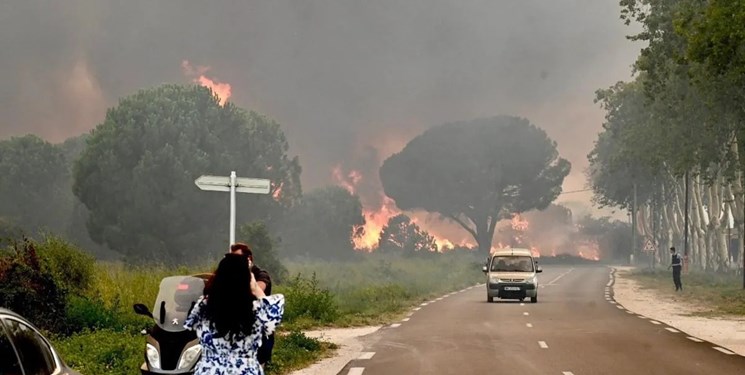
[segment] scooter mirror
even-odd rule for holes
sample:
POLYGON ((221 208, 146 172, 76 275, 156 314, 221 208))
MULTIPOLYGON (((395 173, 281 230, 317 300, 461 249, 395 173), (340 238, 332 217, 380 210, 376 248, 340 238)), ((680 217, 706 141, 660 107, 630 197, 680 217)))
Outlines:
POLYGON ((134 308, 135 313, 146 316, 152 319, 153 317, 152 313, 149 310, 144 304, 139 303, 133 305, 133 310, 134 308))

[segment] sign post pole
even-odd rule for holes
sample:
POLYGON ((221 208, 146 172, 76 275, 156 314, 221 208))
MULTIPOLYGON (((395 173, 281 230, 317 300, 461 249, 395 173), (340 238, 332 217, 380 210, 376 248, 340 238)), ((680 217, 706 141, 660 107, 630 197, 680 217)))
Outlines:
POLYGON ((205 175, 201 176, 195 180, 195 183, 201 190, 210 191, 230 192, 230 220, 229 237, 230 244, 235 243, 236 211, 236 193, 269 194, 271 189, 271 181, 266 179, 242 178, 238 178, 235 171, 231 171, 230 176, 215 176, 205 175))

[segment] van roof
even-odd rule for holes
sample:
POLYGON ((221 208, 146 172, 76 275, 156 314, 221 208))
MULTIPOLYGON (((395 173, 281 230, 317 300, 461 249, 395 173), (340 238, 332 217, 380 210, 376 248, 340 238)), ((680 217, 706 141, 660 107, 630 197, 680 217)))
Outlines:
POLYGON ((532 252, 528 249, 520 248, 505 248, 501 249, 497 249, 496 251, 492 252, 491 256, 505 256, 505 255, 509 256, 513 255, 522 256, 532 256, 532 252))

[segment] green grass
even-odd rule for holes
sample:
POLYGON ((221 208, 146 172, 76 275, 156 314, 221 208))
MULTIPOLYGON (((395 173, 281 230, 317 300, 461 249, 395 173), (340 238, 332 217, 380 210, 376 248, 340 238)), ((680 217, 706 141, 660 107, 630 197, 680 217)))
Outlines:
POLYGON ((710 315, 714 316, 729 315, 745 315, 745 292, 741 275, 698 272, 694 271, 682 275, 683 292, 675 292, 672 276, 672 271, 658 270, 653 271, 647 269, 634 271, 630 276, 640 282, 643 287, 658 290, 667 298, 676 298, 696 305, 701 308, 700 315, 710 315))
POLYGON ((144 350, 145 338, 138 334, 104 329, 100 329, 93 331, 86 331, 64 338, 53 338, 53 344, 68 365, 85 375, 108 375, 139 374, 139 368, 144 359, 144 350))
MULTIPOLYGON (((318 282, 319 287, 327 289, 334 295, 338 308, 338 318, 331 323, 336 326, 354 326, 384 323, 396 318, 411 306, 448 292, 472 285, 483 280, 480 263, 472 256, 461 254, 445 254, 434 257, 412 258, 372 255, 361 261, 347 262, 286 263, 291 275, 314 275, 318 282)), ((308 328, 307 324, 316 324, 320 322, 295 322, 302 328, 308 328)))

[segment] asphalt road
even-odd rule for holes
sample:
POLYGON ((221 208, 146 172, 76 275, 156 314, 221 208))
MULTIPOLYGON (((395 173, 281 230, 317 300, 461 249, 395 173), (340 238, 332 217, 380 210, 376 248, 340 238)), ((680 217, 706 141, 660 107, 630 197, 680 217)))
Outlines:
POLYGON ((359 375, 424 374, 539 374, 577 375, 586 374, 745 374, 745 357, 720 351, 715 345, 627 311, 613 301, 611 269, 599 266, 545 266, 540 277, 539 301, 535 304, 498 300, 494 303, 487 303, 485 285, 480 285, 430 302, 413 311, 409 318, 386 327, 366 338, 366 352, 348 364, 339 374, 359 375))

